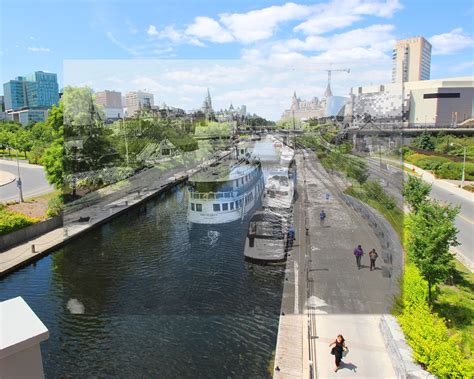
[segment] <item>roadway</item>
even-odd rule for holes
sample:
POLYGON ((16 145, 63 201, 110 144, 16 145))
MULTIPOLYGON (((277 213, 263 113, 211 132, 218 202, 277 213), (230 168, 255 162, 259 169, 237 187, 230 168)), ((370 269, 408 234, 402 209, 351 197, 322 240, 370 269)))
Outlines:
MULTIPOLYGON (((416 171, 421 174, 421 178, 432 186, 431 194, 431 198, 451 205, 460 207, 460 212, 456 219, 455 224, 459 231, 458 238, 459 245, 453 250, 463 256, 460 260, 470 268, 474 267, 474 237, 473 233, 474 229, 474 195, 467 191, 459 189, 453 184, 441 179, 437 179, 430 173, 415 167, 416 171)), ((392 165, 388 169, 393 177, 392 181, 400 177, 401 169, 392 165)), ((372 170, 377 166, 373 163, 379 161, 374 158, 368 158, 369 164, 372 170)), ((382 158, 384 162, 398 165, 401 163, 395 161, 382 158)), ((386 175, 380 167, 379 175, 386 175)), ((411 169, 413 166, 405 163, 405 165, 411 169)))
MULTIPOLYGON (((54 190, 54 187, 47 182, 46 176, 42 166, 30 164, 20 161, 20 173, 23 186, 23 195, 24 199, 42 195, 50 192, 54 190)), ((0 187, 0 202, 19 201, 19 192, 17 187, 16 180, 11 182, 0 187)), ((17 180, 18 177, 17 162, 10 160, 0 159, 0 171, 14 175, 17 180)))

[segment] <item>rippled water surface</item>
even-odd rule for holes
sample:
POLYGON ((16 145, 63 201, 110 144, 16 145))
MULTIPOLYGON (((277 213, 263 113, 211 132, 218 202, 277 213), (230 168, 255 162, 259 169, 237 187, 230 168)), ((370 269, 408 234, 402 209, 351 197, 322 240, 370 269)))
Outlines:
POLYGON ((267 367, 275 348, 285 268, 255 266, 244 262, 243 251, 248 221, 213 227, 188 228, 186 217, 187 196, 182 186, 168 194, 99 228, 54 253, 0 281, 0 301, 21 295, 50 330, 50 339, 41 345, 46 377, 165 377, 193 378, 262 377, 269 376, 267 367))

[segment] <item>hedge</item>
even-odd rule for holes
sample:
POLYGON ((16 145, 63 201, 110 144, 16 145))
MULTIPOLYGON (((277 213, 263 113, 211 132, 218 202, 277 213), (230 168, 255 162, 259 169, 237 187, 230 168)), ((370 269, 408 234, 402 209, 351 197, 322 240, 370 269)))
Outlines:
POLYGON ((31 218, 19 213, 11 211, 0 205, 0 235, 4 235, 25 227, 40 221, 40 220, 35 218, 31 218))
MULTIPOLYGON (((436 177, 446 179, 460 180, 462 175, 463 162, 448 162, 441 165, 434 170, 436 177)), ((465 171, 465 180, 474 180, 474 163, 466 162, 465 171)))
MULTIPOLYGON (((417 153, 413 153, 405 158, 406 161, 426 170, 434 171, 435 176, 442 179, 447 179, 460 180, 461 178, 463 163, 461 162, 455 162, 445 157, 429 156, 417 153)), ((466 162, 465 173, 465 180, 474 180, 474 163, 470 162, 466 162)))
POLYGON ((406 264, 402 287, 403 310, 397 317, 408 341, 414 352, 414 358, 426 367, 432 373, 441 378, 474 378, 474 361, 472 357, 465 357, 459 347, 456 335, 450 336, 448 329, 443 318, 434 313, 427 301, 427 284, 414 264, 406 264))

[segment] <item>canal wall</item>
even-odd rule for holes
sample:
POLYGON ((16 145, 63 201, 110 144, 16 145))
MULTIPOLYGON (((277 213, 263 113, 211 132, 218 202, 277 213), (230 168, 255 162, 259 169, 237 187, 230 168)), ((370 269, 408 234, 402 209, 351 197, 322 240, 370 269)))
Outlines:
POLYGON ((151 173, 148 182, 139 182, 134 190, 128 189, 123 191, 122 196, 116 197, 104 204, 96 204, 65 215, 63 219, 63 226, 41 235, 15 247, 0 253, 0 278, 49 254, 73 240, 81 237, 88 232, 136 208, 168 191, 172 188, 186 181, 189 176, 203 169, 216 161, 224 158, 229 155, 231 151, 223 151, 215 158, 209 160, 192 169, 163 178, 161 176, 153 177, 151 173))
POLYGON ((48 219, 28 226, 16 231, 10 233, 5 235, 0 236, 0 253, 16 245, 20 244, 24 242, 32 239, 38 236, 49 232, 63 225, 63 220, 62 216, 57 216, 48 219))

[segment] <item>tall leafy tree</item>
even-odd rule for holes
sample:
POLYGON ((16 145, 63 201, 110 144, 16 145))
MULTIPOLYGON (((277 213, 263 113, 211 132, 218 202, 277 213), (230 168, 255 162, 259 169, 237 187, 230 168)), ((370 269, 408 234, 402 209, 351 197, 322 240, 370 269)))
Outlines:
POLYGON ((412 211, 416 213, 421 205, 427 201, 431 191, 431 185, 427 184, 421 179, 413 176, 409 176, 407 181, 404 186, 402 193, 405 201, 409 206, 412 211))
POLYGON ((454 268, 454 256, 449 252, 450 247, 458 245, 457 236, 458 231, 455 225, 455 217, 459 212, 459 208, 453 208, 447 205, 443 205, 435 201, 421 203, 418 208, 418 212, 411 214, 409 222, 407 248, 409 257, 416 265, 424 278, 428 283, 428 294, 430 304, 434 298, 433 293, 436 285, 446 280, 452 272, 454 268))
POLYGON ((416 139, 415 144, 420 149, 433 151, 435 148, 435 144, 432 135, 425 131, 416 139))
POLYGON ((45 149, 42 158, 42 163, 45 169, 48 182, 55 185, 57 189, 62 189, 64 185, 64 178, 65 174, 64 169, 64 149, 63 126, 63 104, 61 100, 58 106, 53 106, 49 113, 48 118, 45 123, 50 130, 53 141, 49 147, 45 149))

